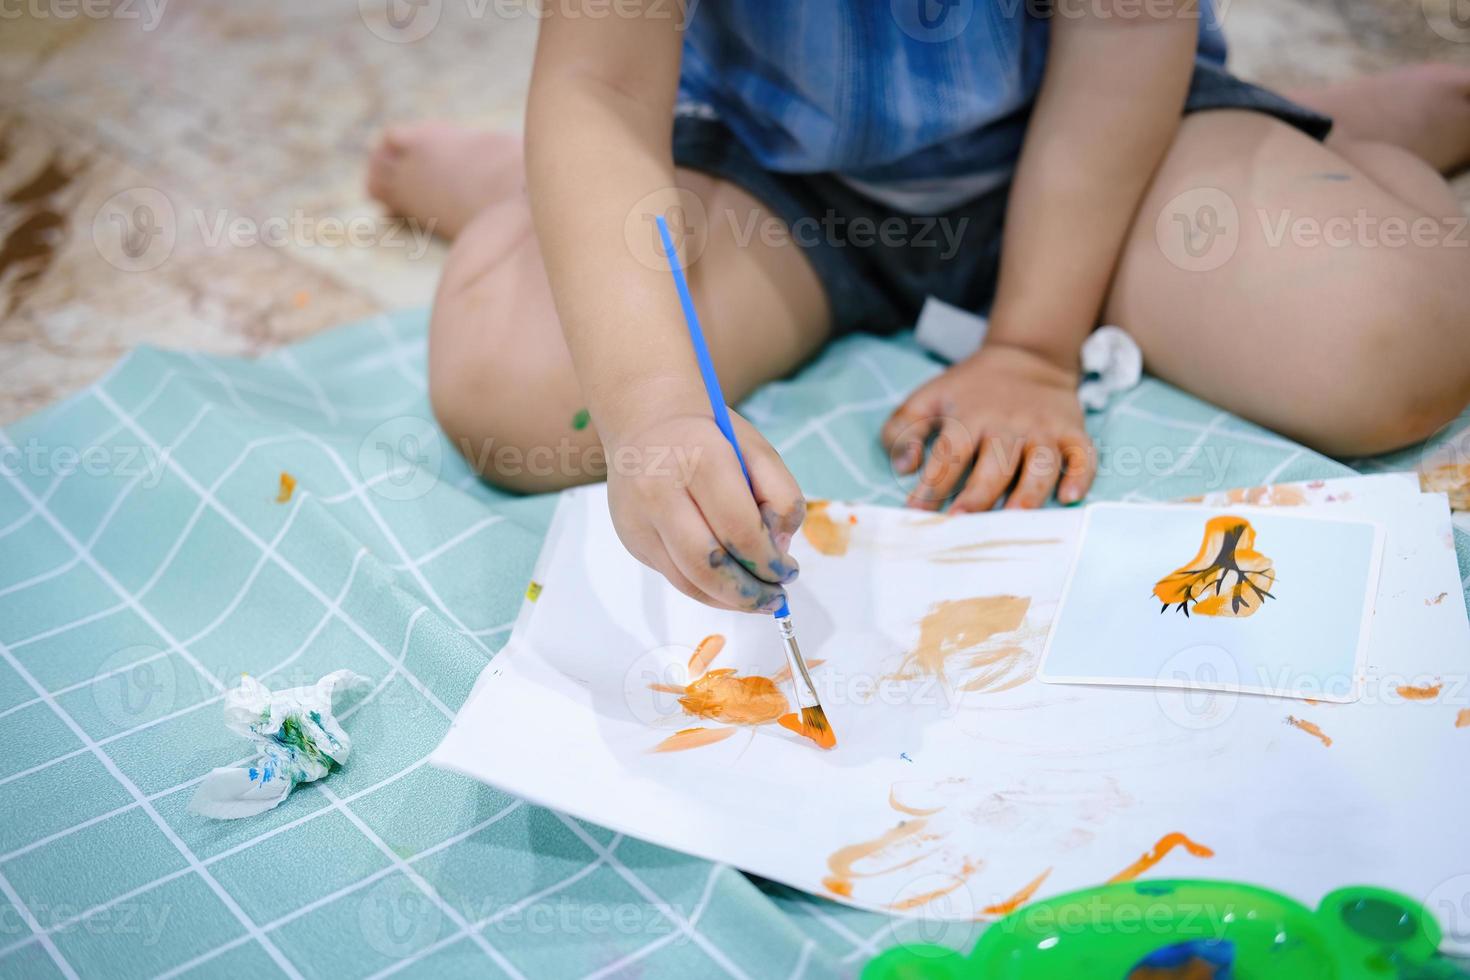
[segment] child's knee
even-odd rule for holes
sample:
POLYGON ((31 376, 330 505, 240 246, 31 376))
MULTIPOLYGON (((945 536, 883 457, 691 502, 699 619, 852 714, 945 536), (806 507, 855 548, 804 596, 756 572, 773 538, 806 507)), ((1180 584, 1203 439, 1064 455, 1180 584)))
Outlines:
POLYGON ((1301 392, 1302 402, 1312 404, 1311 422, 1299 437, 1321 451, 1337 456, 1366 456, 1399 449, 1428 438, 1459 415, 1470 401, 1470 278, 1454 283, 1425 281, 1438 269, 1422 268, 1418 274, 1377 281, 1360 303, 1350 304, 1339 333, 1341 349, 1323 361, 1338 367, 1321 372, 1319 383, 1301 392))

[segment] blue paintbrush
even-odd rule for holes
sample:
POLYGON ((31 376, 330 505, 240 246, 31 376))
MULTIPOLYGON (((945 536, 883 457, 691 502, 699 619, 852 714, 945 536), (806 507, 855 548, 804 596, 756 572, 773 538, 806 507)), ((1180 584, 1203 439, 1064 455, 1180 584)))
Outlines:
MULTIPOLYGON (((694 303, 665 219, 658 215, 656 223, 681 303, 690 338, 716 425, 732 447, 749 487, 750 477, 731 422, 726 404, 702 330, 694 303)), ((796 640, 788 605, 784 602, 774 615, 787 658, 800 715, 799 724, 789 715, 779 720, 783 726, 809 738, 825 749, 835 746, 835 736, 823 710, 796 640)))

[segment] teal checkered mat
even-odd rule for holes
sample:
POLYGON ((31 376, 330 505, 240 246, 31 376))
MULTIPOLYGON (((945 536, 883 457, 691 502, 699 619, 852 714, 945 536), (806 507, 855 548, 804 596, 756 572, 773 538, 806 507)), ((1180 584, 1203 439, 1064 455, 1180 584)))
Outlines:
MULTIPOLYGON (((349 326, 252 362, 140 348, 95 386, 0 435, 0 936, 0 976, 486 976, 849 976, 878 951, 910 937, 967 946, 979 926, 921 924, 848 909, 541 808, 424 764, 484 666, 506 640, 554 506, 552 498, 503 495, 478 481, 433 425, 425 394, 425 315, 420 310, 349 326), (372 688, 344 717, 354 745, 348 766, 256 819, 215 823, 187 812, 189 796, 210 768, 242 762, 249 748, 222 725, 222 693, 247 672, 274 689, 302 685, 343 667, 372 678, 372 688)), ((940 369, 907 341, 849 337, 792 380, 767 386, 742 408, 780 449, 809 495, 896 504, 904 497, 874 436, 906 391, 940 369)), ((1091 422, 1103 465, 1094 499, 1167 499, 1211 489, 1350 474, 1352 470, 1150 379, 1091 422)), ((1417 450, 1358 468, 1412 468, 1417 450)), ((1470 538, 1457 533, 1462 573, 1470 572, 1470 538)))

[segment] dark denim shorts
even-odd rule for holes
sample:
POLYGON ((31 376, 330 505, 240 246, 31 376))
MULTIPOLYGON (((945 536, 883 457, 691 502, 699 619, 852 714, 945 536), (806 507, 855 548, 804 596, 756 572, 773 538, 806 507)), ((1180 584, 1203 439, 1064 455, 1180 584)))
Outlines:
MULTIPOLYGON (((834 335, 856 331, 891 333, 912 326, 925 299, 930 295, 963 309, 984 313, 989 307, 996 287, 1009 184, 1001 185, 942 213, 916 216, 870 198, 829 173, 795 174, 765 170, 718 119, 707 113, 681 113, 675 119, 673 143, 675 165, 708 173, 739 185, 786 223, 820 279, 831 307, 834 335)), ((1207 63, 1197 63, 1184 109, 1185 114, 1216 109, 1244 109, 1268 114, 1321 141, 1331 129, 1331 119, 1207 63)))

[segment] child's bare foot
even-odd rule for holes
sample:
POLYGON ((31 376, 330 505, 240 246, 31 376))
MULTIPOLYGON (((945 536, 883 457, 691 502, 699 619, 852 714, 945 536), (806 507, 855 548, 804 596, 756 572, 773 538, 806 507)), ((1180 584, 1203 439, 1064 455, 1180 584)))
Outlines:
POLYGON ((453 239, 480 210, 519 191, 524 183, 521 137, 515 133, 473 129, 445 122, 427 122, 388 127, 369 159, 367 191, 394 214, 417 221, 436 234, 453 239))
POLYGON ((1333 117, 1337 124, 1333 131, 1350 139, 1384 142, 1407 149, 1447 175, 1470 165, 1470 66, 1443 64, 1419 64, 1323 87, 1289 93, 1292 98, 1333 117))

